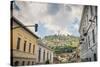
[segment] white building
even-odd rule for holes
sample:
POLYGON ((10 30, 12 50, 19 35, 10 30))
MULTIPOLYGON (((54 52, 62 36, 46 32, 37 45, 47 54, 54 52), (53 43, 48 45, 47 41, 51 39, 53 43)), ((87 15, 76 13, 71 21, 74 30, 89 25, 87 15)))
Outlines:
POLYGON ((40 41, 38 41, 38 43, 36 53, 36 63, 39 64, 46 64, 46 63, 48 60, 50 64, 53 63, 53 51, 48 47, 46 46, 48 45, 46 45, 40 41))
POLYGON ((79 32, 80 32, 80 55, 81 61, 97 61, 97 6, 93 6, 87 5, 88 6, 84 6, 83 11, 82 17, 81 20, 79 32))

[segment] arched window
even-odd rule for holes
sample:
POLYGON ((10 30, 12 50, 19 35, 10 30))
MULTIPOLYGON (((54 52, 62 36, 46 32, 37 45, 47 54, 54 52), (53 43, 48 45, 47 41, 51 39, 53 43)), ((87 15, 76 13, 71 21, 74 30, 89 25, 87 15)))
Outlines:
POLYGON ((40 63, 41 57, 41 48, 39 48, 38 55, 38 60, 40 63))
POLYGON ((18 37, 17 42, 17 47, 15 48, 20 49, 20 45, 21 39, 22 38, 18 37))

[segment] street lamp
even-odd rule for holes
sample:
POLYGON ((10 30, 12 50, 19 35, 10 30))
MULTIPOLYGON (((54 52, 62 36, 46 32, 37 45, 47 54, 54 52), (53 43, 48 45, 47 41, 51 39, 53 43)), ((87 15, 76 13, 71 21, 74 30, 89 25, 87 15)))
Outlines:
POLYGON ((37 32, 38 28, 38 24, 35 24, 35 32, 37 32))
MULTIPOLYGON (((38 24, 34 24, 36 25, 26 25, 23 27, 35 27, 35 32, 39 31, 38 30, 38 24)), ((13 29, 20 28, 20 26, 16 26, 18 27, 14 27, 13 29)))
MULTIPOLYGON (((21 25, 23 26, 22 27, 34 27, 35 27, 35 32, 39 31, 38 30, 38 24, 30 25, 25 25, 21 23, 20 21, 13 16, 11 17, 11 21, 12 23, 14 19, 16 22, 20 22, 21 25)), ((21 28, 21 27, 21 26, 17 26, 13 27, 10 28, 14 29, 21 28)))

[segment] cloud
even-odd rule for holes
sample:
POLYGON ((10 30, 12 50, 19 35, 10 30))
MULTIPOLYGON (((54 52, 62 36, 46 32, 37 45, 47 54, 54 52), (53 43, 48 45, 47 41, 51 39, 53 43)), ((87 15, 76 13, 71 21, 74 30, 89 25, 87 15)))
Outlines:
MULTIPOLYGON (((29 1, 27 2, 21 1, 23 2, 18 2, 18 5, 21 6, 21 11, 15 11, 14 15, 15 14, 16 15, 17 13, 17 17, 21 19, 19 20, 23 20, 22 22, 27 25, 28 24, 32 24, 37 23, 41 25, 42 23, 45 29, 46 28, 46 31, 49 32, 49 33, 46 33, 43 35, 47 35, 50 33, 50 34, 57 34, 59 30, 60 35, 61 34, 65 34, 64 35, 70 34, 71 35, 79 36, 79 35, 78 31, 81 17, 81 15, 83 7, 82 5, 77 5, 63 4, 47 3, 38 3, 29 1)), ((35 33, 37 34, 38 34, 38 35, 42 33, 43 31, 40 33, 35 33)), ((33 32, 34 32, 32 28, 30 28, 33 32)), ((44 31, 45 32, 45 30, 44 31)))
POLYGON ((54 3, 55 4, 48 3, 47 7, 48 11, 48 14, 52 15, 56 15, 58 13, 61 8, 60 9, 61 5, 62 4, 58 4, 54 3))

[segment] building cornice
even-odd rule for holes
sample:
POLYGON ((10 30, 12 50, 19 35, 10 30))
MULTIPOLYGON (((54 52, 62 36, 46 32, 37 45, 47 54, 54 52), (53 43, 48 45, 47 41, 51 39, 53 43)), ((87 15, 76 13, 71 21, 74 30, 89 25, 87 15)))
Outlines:
MULTIPOLYGON (((21 27, 34 36, 38 39, 39 39, 39 37, 27 28, 26 28, 24 24, 21 23, 18 19, 13 16, 11 18, 11 25, 13 25, 13 21, 15 21, 19 26, 20 24, 20 28, 21 27)), ((11 26, 11 29, 14 29, 12 27, 14 26, 11 26)))

